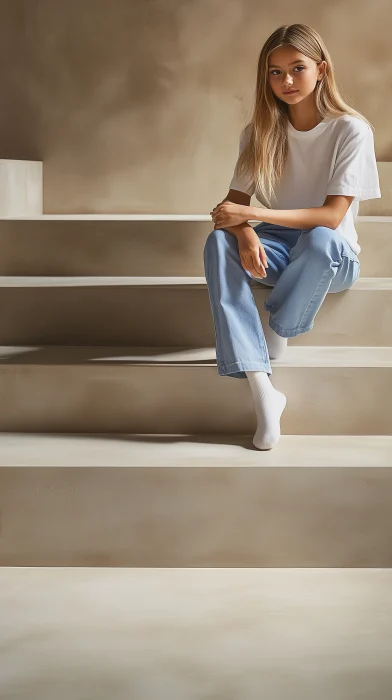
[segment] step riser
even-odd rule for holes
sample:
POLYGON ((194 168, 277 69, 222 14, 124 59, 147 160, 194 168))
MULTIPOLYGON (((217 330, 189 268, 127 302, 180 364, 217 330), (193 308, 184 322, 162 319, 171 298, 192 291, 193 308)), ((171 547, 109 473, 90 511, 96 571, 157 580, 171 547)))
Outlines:
POLYGON ((29 216, 41 215, 43 211, 43 163, 39 161, 32 161, 0 159, 0 216, 29 216))
MULTIPOLYGON (((215 347, 215 334, 207 287, 201 288, 115 287, 0 288, 1 321, 0 345, 58 344, 71 345, 114 345, 215 347)), ((350 289, 337 293, 328 293, 315 319, 314 329, 289 340, 289 345, 362 346, 392 346, 392 289, 356 289, 355 285, 350 289)), ((252 287, 262 323, 265 327, 269 315, 264 309, 264 303, 271 291, 253 282, 252 287)))
POLYGON ((0 566, 230 567, 392 567, 392 559, 389 534, 392 526, 392 470, 380 468, 238 468, 228 467, 214 468, 192 468, 24 468, 0 470, 0 505, 2 513, 2 537, 0 541, 0 566))
MULTIPOLYGON (((204 276, 203 251, 206 239, 213 228, 212 222, 156 221, 0 221, 0 275, 53 275, 163 276, 204 276)), ((361 277, 386 277, 391 275, 392 265, 392 224, 388 222, 358 222, 356 226, 361 247, 359 257, 361 264, 361 277)))
MULTIPOLYGON (((2 400, 0 406, 0 430, 7 432, 40 432, 179 433, 186 434, 237 433, 250 434, 257 426, 248 380, 217 375, 216 366, 162 366, 151 364, 107 366, 92 366, 93 358, 91 364, 78 366, 35 365, 19 367, 14 364, 1 366, 0 385, 2 400)), ((392 435, 392 415, 390 409, 390 397, 392 393, 392 367, 289 367, 273 365, 273 385, 286 394, 288 402, 281 421, 282 434, 392 435)))
POLYGON ((387 223, 357 223, 356 227, 361 248, 361 251, 358 257, 361 265, 361 277, 390 277, 392 273, 392 230, 387 223))

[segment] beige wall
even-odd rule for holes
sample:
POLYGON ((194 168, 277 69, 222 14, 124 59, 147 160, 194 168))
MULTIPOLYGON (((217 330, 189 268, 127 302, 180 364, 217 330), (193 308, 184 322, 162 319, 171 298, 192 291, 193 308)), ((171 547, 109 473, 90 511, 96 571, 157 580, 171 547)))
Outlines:
POLYGON ((312 0, 282 1, 276 4, 261 0, 0 0, 0 53, 1 65, 0 158, 40 159, 44 161, 44 210, 48 213, 207 213, 226 194, 237 155, 239 131, 250 116, 259 50, 269 34, 282 23, 307 22, 323 35, 337 70, 337 81, 345 99, 366 116, 374 126, 377 160, 392 160, 390 130, 392 62, 390 32, 392 9, 390 0, 353 0, 323 3, 312 0))

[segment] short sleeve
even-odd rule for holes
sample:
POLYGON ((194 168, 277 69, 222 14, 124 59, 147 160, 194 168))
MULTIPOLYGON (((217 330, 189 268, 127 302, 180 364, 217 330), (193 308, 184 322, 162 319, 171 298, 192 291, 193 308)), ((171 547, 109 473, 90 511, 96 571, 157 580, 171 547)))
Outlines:
POLYGON ((255 186, 253 178, 251 174, 245 173, 240 175, 238 172, 238 164, 239 158, 245 146, 247 137, 249 132, 248 132, 247 128, 240 139, 239 153, 235 167, 234 174, 229 186, 229 189, 234 189, 245 193, 251 196, 255 193, 255 186))
POLYGON ((351 121, 350 133, 342 141, 341 146, 338 150, 331 178, 327 188, 327 195, 339 194, 353 196, 359 201, 381 197, 378 172, 374 144, 373 133, 369 125, 362 121, 360 125, 356 124, 353 129, 351 121))

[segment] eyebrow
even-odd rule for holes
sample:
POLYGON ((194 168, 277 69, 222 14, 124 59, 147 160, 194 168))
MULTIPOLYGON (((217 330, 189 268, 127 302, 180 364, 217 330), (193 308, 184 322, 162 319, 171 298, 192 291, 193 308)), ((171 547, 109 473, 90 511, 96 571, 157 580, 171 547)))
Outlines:
MULTIPOLYGON (((298 59, 288 64, 291 65, 298 63, 303 63, 304 61, 304 59, 298 59)), ((273 64, 271 64, 267 67, 271 68, 272 67, 280 68, 281 67, 273 64)))

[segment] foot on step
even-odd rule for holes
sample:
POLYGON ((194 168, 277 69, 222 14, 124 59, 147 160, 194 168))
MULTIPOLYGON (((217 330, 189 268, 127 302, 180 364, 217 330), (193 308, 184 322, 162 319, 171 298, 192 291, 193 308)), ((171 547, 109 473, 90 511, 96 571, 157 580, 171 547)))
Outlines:
POLYGON ((257 429, 252 441, 254 446, 261 450, 267 450, 273 448, 279 440, 280 436, 280 419, 287 402, 286 396, 281 392, 274 388, 267 373, 262 371, 246 371, 246 375, 249 381, 252 394, 253 402, 257 418, 257 429))

